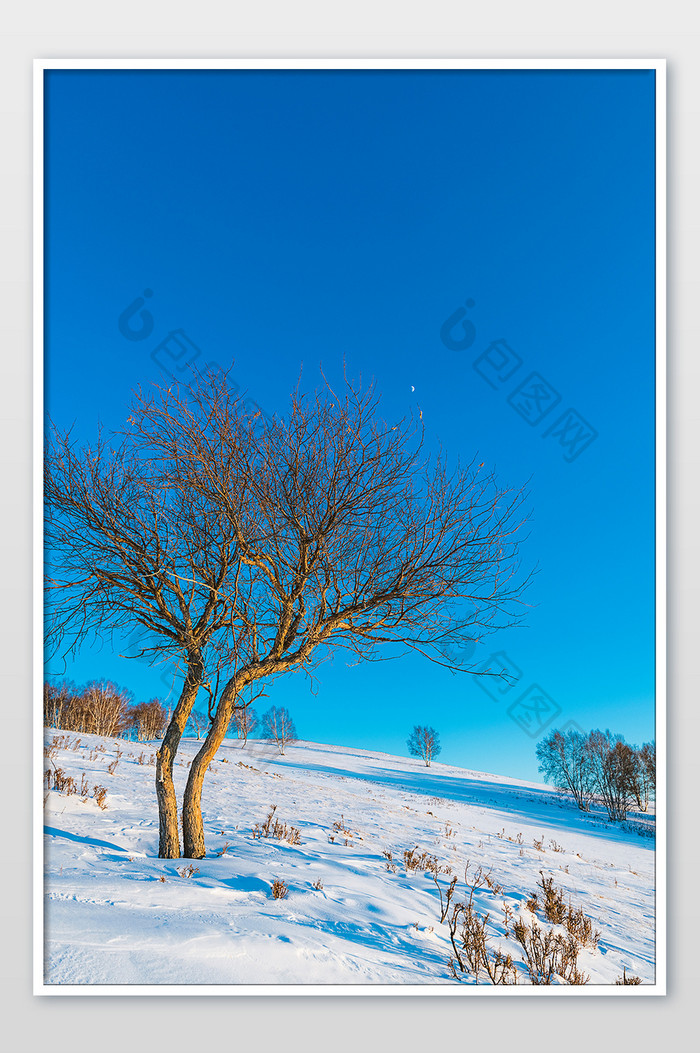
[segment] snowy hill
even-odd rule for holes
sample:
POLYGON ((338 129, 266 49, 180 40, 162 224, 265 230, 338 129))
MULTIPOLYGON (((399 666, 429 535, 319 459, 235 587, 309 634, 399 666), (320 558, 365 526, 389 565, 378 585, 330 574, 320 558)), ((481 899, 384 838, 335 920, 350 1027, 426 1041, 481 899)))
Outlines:
MULTIPOLYGON (((473 902, 480 913, 489 912, 490 944, 523 958, 515 941, 504 936, 504 904, 531 923, 534 919, 526 905, 543 871, 576 907, 581 906, 600 934, 598 947, 580 950, 579 964, 594 984, 613 984, 623 970, 654 983, 654 816, 631 815, 628 824, 609 824, 600 813, 584 814, 546 787, 435 763, 428 770, 420 761, 343 747, 300 742, 281 755, 266 742, 224 742, 204 782, 203 809, 208 857, 197 861, 157 859, 158 827, 153 765, 156 746, 48 729, 45 766, 73 778, 77 793, 49 791, 45 803, 45 982, 52 985, 277 984, 459 985, 450 972, 451 947, 447 923, 440 924, 440 889, 445 897, 452 875, 458 879, 453 901, 465 900, 464 864, 490 872, 491 886, 478 889, 473 902), (437 884, 430 871, 405 867, 405 850, 439 865, 437 884), (288 828, 284 838, 256 836, 274 806, 273 820, 288 828), (274 880, 289 888, 283 899, 271 897, 274 880), (94 786, 106 787, 103 810, 95 800, 94 786)), ((180 748, 174 780, 180 797, 198 742, 185 739, 180 748)), ((518 982, 530 982, 520 965, 518 982)))

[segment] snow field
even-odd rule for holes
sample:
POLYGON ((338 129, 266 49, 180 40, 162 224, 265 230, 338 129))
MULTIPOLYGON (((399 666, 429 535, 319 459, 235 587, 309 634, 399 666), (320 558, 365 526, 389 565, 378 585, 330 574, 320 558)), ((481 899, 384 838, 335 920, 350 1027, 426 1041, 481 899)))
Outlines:
MULTIPOLYGON (((597 949, 581 949, 578 962, 593 984, 613 984, 624 968, 647 983, 654 982, 654 816, 631 815, 629 824, 609 824, 600 813, 584 814, 545 786, 434 763, 428 770, 420 761, 344 747, 305 743, 289 746, 284 757, 266 742, 225 740, 206 777, 202 804, 208 857, 200 861, 158 859, 158 822, 154 783, 154 743, 143 744, 47 729, 44 769, 58 767, 75 782, 78 793, 45 791, 45 983, 58 985, 129 984, 333 984, 456 985, 448 966, 452 953, 447 924, 440 924, 439 892, 430 873, 404 866, 404 850, 437 857, 443 897, 453 875, 458 878, 455 901, 467 898, 463 868, 488 870, 495 888, 480 888, 473 901, 480 914, 489 911, 490 944, 523 959, 520 945, 504 936, 503 904, 530 923, 534 918, 525 905, 543 873, 591 918, 601 937, 597 949), (274 820, 299 830, 299 843, 253 835, 274 806, 274 820), (105 810, 94 801, 94 785, 106 787, 105 810), (289 888, 283 899, 271 897, 275 879, 289 888)), ((174 776, 179 800, 198 742, 182 741, 174 776)))

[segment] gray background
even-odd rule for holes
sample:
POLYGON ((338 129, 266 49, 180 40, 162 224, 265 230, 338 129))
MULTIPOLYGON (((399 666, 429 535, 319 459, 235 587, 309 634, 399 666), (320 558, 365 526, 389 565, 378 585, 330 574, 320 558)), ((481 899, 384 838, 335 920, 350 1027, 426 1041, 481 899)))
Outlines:
MULTIPOLYGON (((33 0, 3 13, 4 33, 0 43, 0 331, 0 454, 3 482, 0 666, 4 731, 13 745, 4 754, 0 864, 2 945, 0 960, 0 1027, 12 1051, 148 1051, 158 1047, 177 1053, 212 1045, 311 1053, 324 1049, 380 1051, 459 1047, 528 1051, 556 1045, 573 1051, 681 1049, 695 1029, 691 1007, 698 975, 698 854, 696 790, 698 778, 698 631, 700 624, 698 557, 700 342, 699 338, 700 151, 697 134, 700 103, 700 44, 687 3, 625 3, 591 0, 585 5, 513 0, 471 8, 462 1, 434 0, 428 5, 362 0, 349 4, 268 2, 263 3, 122 0, 119 4, 33 0), (31 202, 32 58, 168 57, 288 57, 623 57, 668 59, 668 375, 669 379, 668 868, 668 997, 532 997, 292 997, 288 998, 36 997, 32 995, 31 714, 31 202)), ((80 289, 75 289, 75 310, 80 311, 80 289)))

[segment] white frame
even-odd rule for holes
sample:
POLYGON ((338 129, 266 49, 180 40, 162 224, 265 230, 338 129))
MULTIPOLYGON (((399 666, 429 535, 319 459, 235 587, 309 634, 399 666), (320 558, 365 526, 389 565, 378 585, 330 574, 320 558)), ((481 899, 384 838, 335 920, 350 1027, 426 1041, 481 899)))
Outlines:
POLYGON ((666 506, 667 502, 666 391, 666 61, 661 59, 367 59, 95 59, 36 59, 34 63, 33 221, 33 616, 34 777, 33 782, 33 989, 35 995, 242 995, 473 996, 633 996, 666 995, 666 854, 666 506), (44 878, 42 758, 43 754, 43 513, 44 375, 43 198, 44 72, 55 69, 463 69, 575 69, 640 69, 656 71, 656 629, 656 683, 655 716, 658 760, 655 871, 655 984, 634 986, 524 986, 495 987, 482 985, 295 985, 49 985, 44 983, 44 878))

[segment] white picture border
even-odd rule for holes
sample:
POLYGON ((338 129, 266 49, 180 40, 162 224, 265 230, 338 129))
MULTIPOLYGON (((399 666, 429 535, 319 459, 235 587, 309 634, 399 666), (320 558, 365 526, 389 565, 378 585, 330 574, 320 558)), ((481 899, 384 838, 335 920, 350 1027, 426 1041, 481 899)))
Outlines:
POLYGON ((666 804, 666 505, 667 501, 666 380, 666 61, 662 59, 435 59, 367 58, 345 59, 294 58, 188 59, 60 59, 34 60, 33 199, 33 503, 33 668, 32 687, 34 712, 33 763, 33 989, 35 995, 266 996, 302 995, 415 996, 615 996, 640 997, 666 994, 666 889, 667 885, 666 804), (42 765, 43 749, 43 459, 44 431, 44 72, 57 69, 254 70, 332 69, 441 70, 654 70, 656 90, 656 637, 656 691, 655 706, 657 763, 655 874, 655 983, 647 985, 542 986, 426 985, 363 984, 353 985, 278 984, 260 985, 130 985, 53 985, 44 983, 44 874, 42 765))

